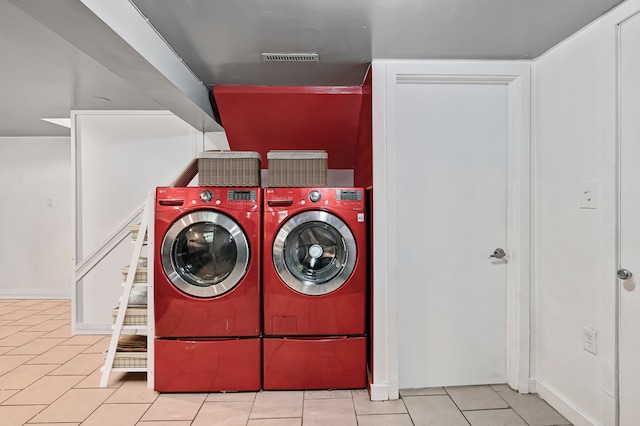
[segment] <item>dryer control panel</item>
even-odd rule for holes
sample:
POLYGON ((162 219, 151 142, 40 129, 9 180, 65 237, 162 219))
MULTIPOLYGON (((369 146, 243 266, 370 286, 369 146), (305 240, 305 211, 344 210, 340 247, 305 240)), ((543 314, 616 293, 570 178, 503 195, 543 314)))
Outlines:
POLYGON ((288 210, 302 208, 337 208, 345 210, 358 211, 364 211, 365 207, 365 192, 363 188, 266 188, 264 197, 266 201, 265 206, 265 210, 288 210))

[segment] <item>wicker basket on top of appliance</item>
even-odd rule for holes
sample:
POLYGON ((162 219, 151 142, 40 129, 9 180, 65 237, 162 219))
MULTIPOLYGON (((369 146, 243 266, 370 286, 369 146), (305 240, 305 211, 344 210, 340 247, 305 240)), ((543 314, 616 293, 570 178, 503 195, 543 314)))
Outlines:
POLYGON ((268 165, 268 187, 327 187, 327 182, 328 156, 326 151, 318 150, 272 150, 267 153, 268 165))
POLYGON ((198 186, 249 187, 261 187, 261 163, 262 157, 258 152, 246 151, 205 151, 198 154, 198 186))

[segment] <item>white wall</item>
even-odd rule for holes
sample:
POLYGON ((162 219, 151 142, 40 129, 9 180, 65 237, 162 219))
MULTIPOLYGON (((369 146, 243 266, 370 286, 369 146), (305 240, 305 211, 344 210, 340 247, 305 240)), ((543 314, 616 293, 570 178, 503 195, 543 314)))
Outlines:
MULTIPOLYGON (((204 139, 202 134, 172 114, 161 112, 90 112, 84 111, 71 114, 74 119, 75 140, 79 164, 76 174, 78 193, 77 203, 78 243, 76 260, 80 261, 98 247, 135 211, 143 204, 149 192, 157 186, 169 185, 203 147, 204 139)), ((74 323, 77 332, 110 332, 111 318, 111 309, 117 305, 122 289, 121 285, 122 279, 121 268, 129 263, 133 247, 129 239, 126 239, 78 283, 74 323)))
POLYGON ((0 297, 41 298, 66 298, 70 297, 69 284, 71 273, 69 258, 71 243, 71 153, 69 137, 24 137, 20 138, 2 137, 0 141, 0 203, 0 233, 2 241, 0 245, 0 268, 2 275, 0 282, 0 297), (53 207, 48 207, 49 200, 53 201, 53 207))
POLYGON ((536 362, 533 368, 538 392, 575 424, 615 424, 615 411, 616 255, 616 219, 615 48, 616 24, 640 8, 640 1, 629 1, 536 60, 534 67, 534 126, 535 274, 536 362), (583 182, 597 182, 598 204, 597 209, 581 209, 579 203, 583 182), (583 350, 583 326, 598 332, 598 355, 583 350))
POLYGON ((579 207, 580 183, 591 181, 602 183, 600 164, 600 140, 601 130, 599 91, 601 73, 597 31, 587 31, 536 62, 534 74, 535 100, 535 176, 536 282, 537 378, 540 382, 585 411, 592 419, 600 419, 602 415, 600 396, 602 373, 599 357, 583 350, 582 331, 584 326, 597 330, 602 340, 611 330, 602 330, 600 306, 601 291, 600 280, 602 265, 600 254, 600 227, 607 188, 602 188, 600 194, 603 198, 599 209, 583 209, 579 207))

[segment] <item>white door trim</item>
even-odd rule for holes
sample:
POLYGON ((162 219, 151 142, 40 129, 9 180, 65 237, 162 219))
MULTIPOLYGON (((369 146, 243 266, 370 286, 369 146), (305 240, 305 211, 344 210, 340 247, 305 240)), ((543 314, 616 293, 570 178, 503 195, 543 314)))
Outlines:
MULTIPOLYGON (((640 15, 640 10, 635 10, 631 13, 626 15, 615 23, 615 125, 616 161, 615 168, 616 190, 616 224, 615 247, 616 269, 625 268, 622 264, 622 185, 622 159, 621 155, 622 147, 622 26, 626 23, 640 15)), ((615 341, 614 356, 614 370, 615 374, 614 383, 615 406, 614 419, 615 425, 620 425, 621 413, 620 364, 621 342, 621 331, 622 311, 621 307, 623 294, 621 289, 622 281, 616 278, 615 295, 615 328, 614 337, 615 341)))
POLYGON ((507 381, 511 387, 523 393, 529 392, 530 359, 531 204, 531 91, 531 66, 528 62, 424 61, 377 61, 373 62, 373 184, 375 195, 373 199, 374 221, 373 239, 375 243, 373 249, 373 359, 372 380, 370 384, 371 398, 375 400, 397 399, 399 394, 398 383, 398 303, 397 260, 400 253, 396 238, 397 210, 396 189, 397 181, 396 92, 398 84, 505 84, 508 89, 508 176, 507 251, 508 255, 507 274, 507 381))
MULTIPOLYGON (((615 239, 615 252, 616 268, 621 268, 621 234, 620 230, 621 222, 622 177, 621 172, 621 99, 620 83, 621 79, 621 25, 632 17, 628 17, 623 20, 616 23, 615 28, 615 151, 615 168, 616 216, 615 239)), ((614 390, 615 404, 613 420, 613 424, 619 425, 620 415, 620 376, 619 372, 620 368, 620 328, 621 312, 620 305, 621 301, 620 282, 616 277, 615 294, 615 321, 614 340, 615 344, 614 351, 614 390)))

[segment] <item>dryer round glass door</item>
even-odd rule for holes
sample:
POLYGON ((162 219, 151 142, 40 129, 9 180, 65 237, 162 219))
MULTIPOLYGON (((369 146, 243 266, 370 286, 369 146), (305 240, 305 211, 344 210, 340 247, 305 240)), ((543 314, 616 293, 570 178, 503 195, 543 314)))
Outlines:
POLYGON ((273 244, 273 261, 277 272, 286 285, 297 292, 308 295, 322 295, 330 293, 341 287, 351 275, 355 267, 357 248, 353 235, 349 228, 341 219, 330 213, 323 211, 308 211, 292 217, 284 223, 277 234, 273 244))
POLYGON ((246 273, 249 264, 250 250, 248 239, 238 224, 226 215, 212 211, 195 211, 180 218, 169 228, 163 240, 161 248, 161 260, 163 269, 167 277, 177 288, 190 295, 205 298, 216 297, 229 291, 239 284, 246 273))

